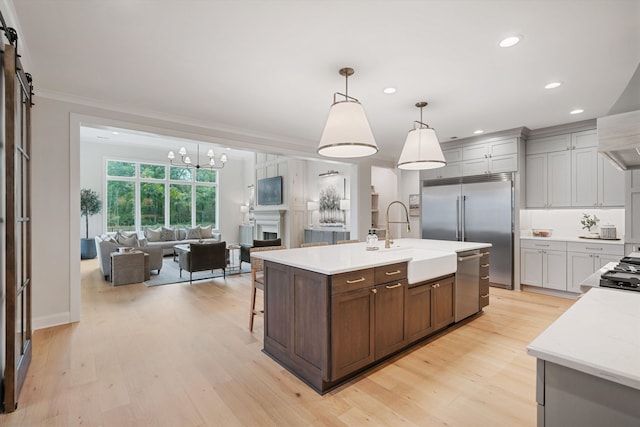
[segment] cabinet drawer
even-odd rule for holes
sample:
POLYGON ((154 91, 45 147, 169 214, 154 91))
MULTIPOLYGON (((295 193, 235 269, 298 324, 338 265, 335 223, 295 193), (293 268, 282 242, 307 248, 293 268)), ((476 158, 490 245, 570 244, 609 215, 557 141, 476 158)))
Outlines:
POLYGON ((542 240, 532 239, 521 239, 520 243, 520 247, 523 248, 540 249, 553 250, 566 251, 567 247, 567 242, 563 241, 542 240))
POLYGON ((488 278, 486 281, 482 280, 480 281, 479 294, 479 304, 480 308, 482 308, 488 306, 490 301, 489 302, 490 297, 489 288, 489 283, 488 278))
POLYGON ((386 283, 392 281, 399 281, 407 277, 407 263, 405 262, 377 267, 374 268, 375 274, 374 278, 376 284, 381 284, 386 283))
POLYGON ((374 269, 370 268, 370 269, 361 270, 333 275, 331 279, 332 287, 332 291, 333 295, 341 293, 369 287, 374 285, 374 269))
POLYGON ((616 255, 621 257, 624 256, 624 245, 620 244, 609 244, 595 243, 568 242, 567 247, 567 251, 572 252, 593 253, 613 255, 616 255))

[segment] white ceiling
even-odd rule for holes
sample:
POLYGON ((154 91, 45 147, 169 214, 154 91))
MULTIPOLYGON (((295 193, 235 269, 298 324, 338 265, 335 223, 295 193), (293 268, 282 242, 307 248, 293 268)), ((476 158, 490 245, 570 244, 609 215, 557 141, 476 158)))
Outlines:
POLYGON ((416 101, 429 101, 423 120, 434 128, 442 141, 472 136, 475 129, 491 132, 524 126, 533 129, 605 116, 622 93, 640 62, 640 0, 383 1, 367 0, 228 1, 56 0, 22 0, 12 2, 19 22, 20 51, 34 80, 36 96, 77 97, 116 108, 187 119, 216 128, 238 129, 299 144, 300 152, 315 152, 335 91, 344 92, 344 79, 337 70, 348 65, 357 71, 349 81, 349 94, 361 100, 380 148, 380 158, 397 159, 411 122, 419 117, 416 101), (513 33, 525 36, 517 46, 505 49, 497 47, 500 39, 513 33), (542 87, 550 81, 563 81, 562 87, 548 91, 542 87), (389 84, 398 88, 394 95, 385 95, 382 91, 389 84), (584 108, 584 114, 569 115, 573 108, 584 108))

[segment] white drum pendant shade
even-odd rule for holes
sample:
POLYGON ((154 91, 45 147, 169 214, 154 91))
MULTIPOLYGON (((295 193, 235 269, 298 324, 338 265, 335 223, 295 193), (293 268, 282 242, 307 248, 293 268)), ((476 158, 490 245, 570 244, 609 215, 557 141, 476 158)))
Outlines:
POLYGON ((351 158, 368 156, 377 153, 378 148, 362 106, 359 102, 347 101, 342 101, 332 105, 330 109, 328 118, 323 132, 320 141, 317 152, 321 155, 329 157, 342 158, 351 158))
POLYGON ((420 128, 409 131, 406 141, 397 164, 398 168, 406 170, 420 170, 437 168, 445 166, 446 162, 435 132, 432 128, 420 128))

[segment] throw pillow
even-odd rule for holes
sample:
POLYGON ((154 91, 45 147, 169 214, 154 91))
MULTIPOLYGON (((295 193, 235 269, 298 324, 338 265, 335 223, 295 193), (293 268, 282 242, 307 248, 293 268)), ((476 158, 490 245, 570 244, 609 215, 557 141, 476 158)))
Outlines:
POLYGON ((126 246, 133 247, 137 246, 137 239, 136 234, 129 234, 122 232, 118 232, 116 235, 116 240, 118 244, 126 246))
POLYGON ((184 228, 177 228, 176 231, 176 240, 185 240, 186 236, 186 229, 184 228))
POLYGON ((210 226, 202 227, 201 225, 200 229, 200 233, 202 238, 213 238, 212 231, 212 225, 208 225, 210 226))
POLYGON ((161 235, 162 241, 172 241, 176 240, 176 237, 175 230, 171 228, 162 227, 161 231, 161 235))
POLYGON ((199 225, 195 227, 191 228, 187 228, 186 235, 186 239, 200 239, 202 238, 199 225))
POLYGON ((148 241, 151 242, 157 242, 162 240, 162 228, 152 229, 148 227, 144 227, 144 234, 148 241))
POLYGON ((102 240, 106 242, 117 243, 118 243, 114 237, 115 236, 107 235, 105 236, 104 236, 102 240))

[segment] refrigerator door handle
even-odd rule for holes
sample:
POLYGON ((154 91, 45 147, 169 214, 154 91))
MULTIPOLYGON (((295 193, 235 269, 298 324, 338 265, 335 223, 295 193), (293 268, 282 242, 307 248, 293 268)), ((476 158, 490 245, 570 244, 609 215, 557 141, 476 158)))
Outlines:
POLYGON ((459 230, 460 212, 460 196, 456 197, 456 225, 455 234, 456 240, 460 241, 459 234, 459 230))
POLYGON ((461 234, 462 238, 461 241, 466 241, 465 234, 465 215, 466 195, 462 195, 461 219, 461 234))

